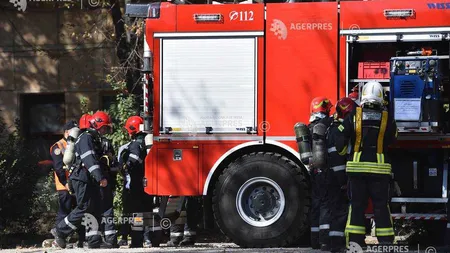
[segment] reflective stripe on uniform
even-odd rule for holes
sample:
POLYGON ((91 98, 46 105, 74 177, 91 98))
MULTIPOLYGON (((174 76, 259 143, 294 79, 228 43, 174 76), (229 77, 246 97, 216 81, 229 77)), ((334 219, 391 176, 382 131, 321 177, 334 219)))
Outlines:
POLYGON ((383 152, 384 138, 387 122, 388 113, 385 111, 382 112, 382 117, 377 142, 377 162, 360 162, 360 158, 362 153, 360 150, 362 137, 362 108, 358 107, 356 113, 356 115, 354 119, 355 123, 355 128, 356 136, 354 148, 353 161, 348 161, 347 163, 346 172, 353 173, 361 173, 384 174, 391 174, 391 165, 384 163, 385 161, 383 152))
POLYGON ((356 110, 356 115, 354 119, 355 125, 355 130, 356 136, 354 148, 354 152, 357 153, 359 152, 361 144, 362 134, 362 116, 361 118, 362 113, 362 109, 361 107, 357 107, 356 110))
POLYGON ((330 168, 335 172, 342 171, 346 169, 346 166, 344 165, 338 165, 340 166, 335 166, 330 168))
POLYGON ((178 237, 183 236, 183 233, 179 232, 170 232, 170 236, 173 237, 171 236, 178 237))
POLYGON ((131 230, 134 231, 144 231, 144 228, 141 226, 137 227, 135 226, 131 226, 131 230))
POLYGON ((324 225, 320 225, 319 228, 321 230, 323 230, 330 229, 330 225, 328 224, 322 224, 324 225))
POLYGON ((194 231, 184 231, 184 235, 189 235, 187 236, 192 235, 196 235, 196 232, 194 231))
POLYGON ((319 227, 311 227, 311 232, 319 232, 320 231, 319 227))
POLYGON ((77 230, 77 227, 73 224, 70 222, 69 221, 67 215, 64 219, 64 220, 67 226, 68 225, 71 229, 76 230, 77 230))
POLYGON ((390 228, 376 228, 376 236, 394 236, 395 234, 393 229, 392 227, 390 228))
POLYGON ((328 148, 328 153, 337 152, 337 151, 336 147, 330 147, 332 148, 328 148))
POLYGON ((111 235, 116 234, 116 230, 108 230, 103 233, 106 235, 111 235))
POLYGON ((93 150, 89 150, 89 151, 84 152, 86 153, 81 154, 80 158, 83 159, 90 155, 95 155, 95 152, 93 150))
POLYGON ((91 232, 87 232, 85 233, 86 237, 98 235, 101 236, 101 233, 98 231, 89 231, 91 232))
POLYGON ((92 166, 87 170, 91 173, 95 170, 100 168, 100 166, 98 165, 94 165, 92 166))
POLYGON ((345 236, 344 232, 340 231, 330 231, 329 234, 330 237, 334 236, 335 237, 343 237, 345 236))
POLYGON ((162 230, 162 228, 158 226, 159 227, 152 227, 151 230, 154 231, 158 231, 162 230))
POLYGON ((129 157, 134 159, 135 160, 136 160, 140 163, 142 163, 142 159, 138 156, 134 154, 130 154, 129 157))

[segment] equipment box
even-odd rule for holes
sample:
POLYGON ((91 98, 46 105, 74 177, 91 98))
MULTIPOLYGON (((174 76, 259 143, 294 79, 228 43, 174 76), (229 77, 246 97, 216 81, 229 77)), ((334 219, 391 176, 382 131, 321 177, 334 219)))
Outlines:
POLYGON ((388 62, 359 62, 358 65, 358 79, 389 79, 390 75, 390 63, 388 62))

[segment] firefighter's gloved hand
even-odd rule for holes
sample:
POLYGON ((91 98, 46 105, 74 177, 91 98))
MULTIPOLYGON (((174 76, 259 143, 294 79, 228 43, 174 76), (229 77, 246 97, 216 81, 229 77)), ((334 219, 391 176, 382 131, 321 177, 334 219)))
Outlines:
POLYGON ((100 182, 100 186, 102 187, 106 187, 108 183, 107 184, 107 179, 102 179, 100 182))

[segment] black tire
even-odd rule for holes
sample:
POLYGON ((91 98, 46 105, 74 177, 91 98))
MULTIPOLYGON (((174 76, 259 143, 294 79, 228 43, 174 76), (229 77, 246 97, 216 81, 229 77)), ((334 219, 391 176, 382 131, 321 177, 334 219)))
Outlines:
POLYGON ((308 217, 310 206, 310 186, 304 174, 298 165, 289 159, 279 154, 264 152, 246 154, 228 166, 220 177, 215 186, 213 200, 213 210, 215 219, 222 232, 230 238, 233 242, 242 247, 260 248, 271 247, 283 247, 298 242, 308 227, 308 217), (263 227, 259 227, 251 225, 242 218, 238 212, 236 200, 239 189, 246 181, 256 177, 264 177, 273 180, 281 189, 285 198, 285 207, 280 217, 273 224, 263 227))

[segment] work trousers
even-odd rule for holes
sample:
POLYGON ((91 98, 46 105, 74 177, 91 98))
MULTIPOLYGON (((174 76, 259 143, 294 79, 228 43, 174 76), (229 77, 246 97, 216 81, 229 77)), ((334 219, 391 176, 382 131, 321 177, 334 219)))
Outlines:
POLYGON ((347 222, 345 231, 348 242, 355 242, 361 246, 365 246, 365 236, 366 232, 365 221, 365 211, 367 207, 369 197, 372 199, 376 229, 376 234, 379 244, 392 244, 394 240, 394 235, 393 224, 388 204, 389 198, 390 175, 377 175, 363 174, 349 173, 350 201, 349 218, 347 222))
POLYGON ((108 177, 108 186, 100 188, 101 202, 102 221, 101 224, 100 229, 103 233, 106 242, 114 245, 117 244, 117 237, 116 230, 114 222, 113 191, 112 184, 109 183, 110 181, 108 177))
POLYGON ((329 245, 330 216, 331 216, 330 206, 329 199, 329 190, 328 192, 329 184, 329 170, 320 171, 314 170, 311 175, 312 191, 312 209, 310 213, 311 229, 311 247, 315 249, 320 248, 321 245, 329 245))
POLYGON ((73 187, 77 203, 76 207, 60 222, 58 224, 56 228, 59 236, 65 239, 81 226, 85 225, 85 236, 89 247, 96 247, 102 243, 102 239, 99 230, 99 225, 101 221, 100 216, 101 215, 100 208, 100 187, 94 184, 76 180, 72 180, 73 187))
MULTIPOLYGON (((68 190, 58 190, 58 199, 59 207, 56 220, 56 225, 58 225, 71 211, 76 205, 76 200, 75 196, 71 195, 68 190)), ((84 242, 85 240, 85 231, 84 226, 80 226, 77 230, 79 243, 80 242, 84 242)))
MULTIPOLYGON (((181 210, 179 210, 178 215, 174 219, 174 223, 170 228, 170 240, 177 246, 182 240, 186 241, 195 242, 197 237, 197 226, 199 221, 200 215, 200 203, 198 197, 182 197, 180 198, 175 198, 179 201, 184 201, 184 203, 181 203, 181 210)), ((175 199, 171 199, 172 201, 175 199)))
POLYGON ((155 216, 151 216, 150 220, 146 219, 149 225, 144 225, 144 212, 148 213, 152 213, 155 206, 153 201, 154 196, 147 195, 142 189, 132 189, 126 194, 129 194, 128 198, 129 210, 134 218, 131 226, 131 230, 130 234, 131 238, 131 243, 130 247, 136 248, 137 247, 142 247, 144 240, 150 240, 152 247, 159 247, 162 239, 162 231, 159 219, 155 218, 155 216))
POLYGON ((345 174, 345 171, 333 172, 335 171, 329 171, 330 179, 329 192, 331 212, 330 226, 329 237, 331 250, 333 251, 345 248, 345 227, 347 219, 348 213, 348 208, 349 204, 347 191, 346 184, 342 184, 341 180, 338 180, 337 173, 345 174))

